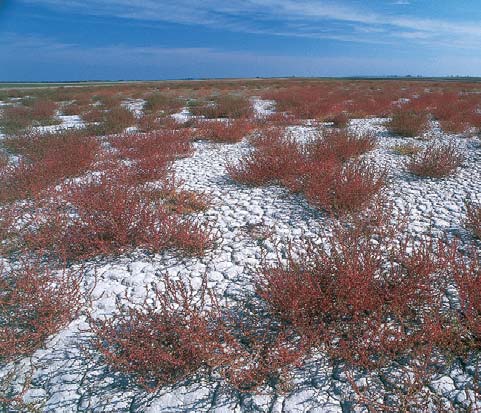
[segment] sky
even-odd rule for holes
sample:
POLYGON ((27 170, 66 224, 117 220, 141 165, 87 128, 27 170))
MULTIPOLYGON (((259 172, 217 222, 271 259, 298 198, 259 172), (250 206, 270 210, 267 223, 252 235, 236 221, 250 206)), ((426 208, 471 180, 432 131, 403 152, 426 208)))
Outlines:
POLYGON ((332 76, 377 76, 400 75, 445 76, 455 75, 481 76, 481 0, 196 0, 0 0, 0 81, 138 80, 233 77, 332 76))

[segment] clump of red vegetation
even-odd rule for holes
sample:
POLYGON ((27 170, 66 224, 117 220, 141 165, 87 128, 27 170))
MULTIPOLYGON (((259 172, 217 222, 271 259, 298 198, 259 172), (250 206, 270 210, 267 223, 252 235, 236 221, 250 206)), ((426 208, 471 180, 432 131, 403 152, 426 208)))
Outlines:
POLYGON ((413 250, 409 239, 396 243, 392 233, 381 226, 379 219, 371 217, 371 222, 357 218, 346 227, 340 224, 335 228, 330 243, 308 244, 306 254, 299 259, 290 258, 287 264, 265 269, 258 275, 257 292, 269 305, 273 313, 296 328, 302 336, 307 337, 316 345, 323 345, 333 358, 340 358, 355 366, 367 368, 378 366, 409 353, 415 347, 424 343, 430 332, 428 320, 435 321, 445 287, 438 273, 439 268, 432 245, 426 241, 413 250), (389 245, 389 255, 385 252, 389 245))
POLYGON ((198 129, 197 127, 196 135, 201 138, 221 143, 235 143, 239 142, 250 133, 253 129, 252 123, 245 119, 239 119, 235 120, 203 121, 197 123, 198 129))
POLYGON ((49 123, 49 119, 50 120, 54 114, 57 106, 54 102, 48 100, 42 99, 35 99, 31 107, 30 115, 33 120, 41 124, 49 123))
POLYGON ((350 119, 348 114, 344 112, 341 112, 337 114, 336 114, 327 120, 331 122, 332 122, 334 127, 340 128, 344 128, 348 126, 349 122, 350 119))
POLYGON ((19 234, 19 243, 32 250, 47 250, 55 256, 61 255, 70 260, 78 260, 100 255, 120 254, 138 248, 154 252, 169 249, 176 249, 192 255, 201 254, 213 244, 210 232, 203 226, 186 217, 182 217, 169 211, 157 191, 135 184, 121 174, 105 175, 87 182, 65 184, 61 191, 62 195, 42 204, 19 234))
POLYGON ((338 214, 346 212, 352 212, 361 209, 369 203, 381 190, 385 184, 385 178, 384 173, 380 172, 370 164, 365 162, 353 161, 345 163, 324 161, 326 162, 312 164, 306 174, 303 192, 310 203, 319 208, 331 213, 338 214))
POLYGON ((253 141, 254 149, 238 163, 228 167, 229 174, 235 180, 241 183, 255 185, 280 184, 292 191, 303 193, 312 204, 327 211, 334 213, 359 209, 365 205, 381 190, 385 182, 384 174, 365 162, 360 162, 356 158, 375 147, 375 139, 370 135, 355 136, 344 131, 334 131, 330 133, 320 134, 311 142, 305 145, 298 144, 291 138, 284 135, 283 129, 266 129, 253 141))
POLYGON ((310 158, 318 162, 320 162, 334 158, 342 162, 358 157, 363 154, 372 150, 376 147, 376 139, 374 135, 369 133, 361 134, 354 134, 344 129, 331 131, 327 130, 317 136, 309 145, 307 150, 310 158))
POLYGON ((104 118, 104 112, 103 110, 92 108, 94 109, 91 109, 81 113, 81 117, 84 121, 89 122, 102 122, 104 118))
POLYGON ((67 270, 53 271, 42 265, 38 261, 30 262, 24 261, 11 268, 0 267, 0 363, 8 362, 32 353, 43 345, 46 339, 66 325, 77 315, 82 303, 80 291, 80 274, 67 270))
POLYGON ((304 169, 305 161, 302 155, 300 146, 290 138, 284 136, 284 130, 277 128, 269 128, 261 131, 261 134, 252 139, 254 147, 251 153, 240 160, 237 164, 228 166, 229 175, 235 180, 243 184, 260 185, 279 183, 286 183, 295 180, 300 171, 304 169))
POLYGON ((217 314, 216 310, 207 306, 205 293, 197 297, 192 288, 181 281, 173 281, 164 277, 163 288, 155 288, 146 301, 139 306, 119 307, 118 313, 111 318, 103 320, 91 320, 90 324, 95 336, 94 345, 109 365, 118 370, 131 374, 142 387, 151 391, 165 384, 172 384, 196 372, 202 368, 207 369, 215 365, 222 352, 221 344, 218 338, 218 331, 215 325, 217 314))
POLYGON ((481 264, 478 256, 474 250, 469 257, 463 256, 458 256, 450 260, 451 270, 454 274, 454 279, 458 287, 460 304, 460 311, 458 314, 458 323, 461 327, 463 334, 461 335, 464 346, 468 351, 478 351, 481 347, 481 297, 479 293, 479 287, 481 284, 481 264))
POLYGON ((207 118, 228 118, 232 119, 247 118, 251 117, 253 112, 252 106, 250 102, 246 97, 226 94, 212 97, 212 100, 203 102, 204 101, 191 101, 189 105, 189 109, 192 114, 196 116, 203 116, 207 118))
POLYGON ((144 134, 134 133, 113 137, 109 140, 112 146, 116 149, 118 157, 122 160, 133 162, 129 167, 124 169, 130 177, 138 183, 161 179, 166 175, 168 168, 172 161, 179 158, 189 156, 192 152, 191 142, 193 133, 190 129, 173 130, 165 129, 144 134))
POLYGON ((112 368, 131 375, 138 384, 150 392, 166 384, 173 384, 193 374, 208 374, 214 370, 240 391, 252 391, 265 384, 278 385, 291 366, 299 361, 303 353, 300 347, 286 332, 261 318, 254 308, 243 307, 240 313, 238 308, 220 306, 211 290, 207 290, 205 277, 200 290, 196 291, 184 280, 174 281, 164 276, 162 288, 155 287, 144 302, 137 305, 130 303, 128 307, 119 305, 117 314, 107 319, 90 319, 90 325, 95 335, 94 346, 112 368))
POLYGON ((419 136, 429 128, 429 120, 428 113, 424 111, 418 111, 412 110, 409 106, 399 108, 393 112, 390 119, 386 124, 386 126, 391 133, 402 136, 411 137, 419 136))
POLYGON ((478 239, 481 239, 481 205, 468 203, 466 206, 467 210, 466 225, 478 239))
POLYGON ((0 168, 0 203, 37 196, 44 190, 55 184, 61 183, 65 179, 80 175, 88 170, 92 164, 100 148, 98 141, 93 138, 84 137, 73 131, 43 135, 33 133, 18 137, 5 139, 3 144, 11 151, 21 157, 18 164, 9 163, 0 168))
POLYGON ((467 132, 469 129, 474 127, 479 129, 481 125, 481 117, 479 97, 475 94, 462 93, 456 92, 445 92, 436 95, 435 108, 434 106, 433 113, 436 118, 445 132, 461 134, 467 132))
POLYGON ((457 168, 461 166, 465 157, 458 147, 452 142, 446 144, 432 143, 423 150, 411 158, 407 164, 407 168, 412 174, 423 177, 442 178, 450 175, 455 172, 457 168))

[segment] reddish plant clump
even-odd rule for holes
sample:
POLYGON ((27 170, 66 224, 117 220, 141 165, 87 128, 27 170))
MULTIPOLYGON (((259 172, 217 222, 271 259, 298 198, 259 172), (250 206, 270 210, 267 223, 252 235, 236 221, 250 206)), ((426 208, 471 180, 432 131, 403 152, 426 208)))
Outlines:
POLYGON ((166 384, 173 384, 193 374, 219 373, 227 382, 240 391, 252 391, 265 384, 276 386, 281 385, 290 367, 298 362, 304 353, 302 348, 282 329, 265 322, 253 309, 243 308, 241 315, 235 314, 236 308, 221 307, 212 291, 207 289, 205 276, 200 290, 195 291, 190 284, 182 280, 176 281, 164 276, 162 288, 154 287, 145 301, 139 305, 118 306, 118 313, 111 318, 103 320, 90 319, 90 324, 95 336, 93 343, 110 367, 131 375, 137 384, 149 391, 153 391, 166 384))
POLYGON ((152 391, 165 384, 172 384, 198 371, 202 368, 207 369, 216 364, 216 359, 222 351, 215 324, 217 312, 206 305, 204 293, 196 297, 192 288, 181 281, 173 281, 165 277, 163 289, 155 288, 149 298, 141 305, 127 309, 119 306, 117 315, 105 320, 91 319, 90 324, 95 335, 94 346, 101 353, 107 364, 120 371, 131 374, 135 378, 136 382, 147 390, 152 391))
POLYGON ((473 204, 467 204, 467 210, 466 225, 478 239, 481 239, 481 206, 473 204))
POLYGON ((307 150, 310 159, 316 162, 322 162, 330 159, 335 158, 341 162, 345 162, 352 158, 356 158, 365 153, 372 150, 376 147, 376 140, 375 136, 369 133, 359 135, 351 133, 346 130, 341 130, 337 131, 326 131, 316 137, 312 143, 308 146, 307 150))
POLYGON ((191 144, 192 134, 191 130, 187 129, 177 130, 169 130, 163 129, 158 131, 152 132, 145 134, 126 134, 114 137, 110 139, 110 143, 117 151, 117 155, 124 160, 133 161, 133 164, 129 167, 124 168, 124 173, 131 177, 132 182, 142 183, 148 181, 161 179, 165 177, 168 168, 172 161, 178 158, 187 156, 191 154, 192 148, 191 144))
POLYGON ((365 162, 354 161, 344 164, 337 162, 326 162, 312 165, 306 176, 303 192, 310 203, 329 212, 337 214, 348 212, 352 212, 361 209, 365 206, 378 194, 385 184, 385 177, 384 173, 377 170, 371 165, 365 162))
POLYGON ((481 297, 479 293, 479 289, 481 285, 481 266, 478 255, 473 251, 469 257, 457 256, 450 262, 456 283, 458 287, 460 303, 459 324, 464 327, 465 331, 462 337, 465 347, 469 350, 481 350, 481 297))
POLYGON ((288 264, 264 268, 258 275, 257 292, 268 304, 273 314, 291 325, 313 345, 325 348, 333 359, 340 359, 352 366, 371 369, 385 365, 417 351, 429 351, 423 347, 442 339, 433 335, 441 321, 439 311, 446 286, 440 273, 435 251, 427 240, 411 253, 411 240, 402 240, 397 246, 390 233, 377 226, 372 227, 364 221, 355 222, 350 228, 336 227, 329 244, 308 245, 308 252, 299 259, 290 258, 288 264), (390 246, 389 255, 385 250, 386 246, 390 246))
POLYGON ((242 119, 237 120, 215 121, 207 121, 199 122, 197 132, 198 136, 204 139, 210 140, 221 143, 235 143, 239 142, 253 130, 253 125, 248 120, 242 119))
POLYGON ((254 148, 250 154, 240 160, 238 164, 228 166, 229 175, 235 180, 243 184, 260 185, 289 182, 289 186, 293 187, 299 173, 304 168, 305 162, 300 149, 299 145, 292 140, 284 137, 282 129, 273 128, 271 129, 263 130, 260 135, 253 140, 254 148))
POLYGON ((414 137, 419 136, 428 129, 429 123, 428 114, 425 112, 418 112, 403 107, 393 112, 390 119, 386 124, 389 131, 397 135, 409 137, 414 137))
POLYGON ((93 138, 79 136, 76 132, 63 133, 47 135, 32 134, 5 140, 5 146, 22 157, 18 165, 10 164, 0 170, 0 203, 38 196, 43 191, 55 184, 61 183, 64 179, 77 176, 87 171, 91 166, 100 148, 99 143, 93 138))
POLYGON ((283 134, 281 129, 265 129, 253 142, 254 148, 251 153, 242 159, 237 164, 228 166, 229 175, 238 182, 251 185, 280 184, 295 192, 302 192, 313 205, 333 213, 337 213, 359 209, 366 205, 384 186, 386 176, 369 164, 352 159, 373 148, 376 142, 371 135, 355 136, 343 131, 332 132, 324 136, 320 135, 312 142, 303 146, 283 134))
POLYGON ((450 175, 455 172, 457 168, 461 166, 464 160, 464 155, 454 143, 442 144, 433 143, 411 158, 407 164, 407 168, 412 174, 423 177, 442 178, 450 175))
POLYGON ((76 219, 63 229, 64 233, 60 236, 58 249, 65 244, 68 257, 75 259, 89 257, 101 254, 121 253, 136 248, 141 248, 152 251, 158 251, 171 248, 181 249, 185 252, 192 254, 201 254, 212 245, 212 238, 203 226, 196 224, 187 218, 182 219, 167 212, 161 199, 153 198, 151 190, 140 187, 122 183, 121 178, 105 176, 97 182, 79 185, 73 184, 67 188, 68 193, 67 198, 76 213, 76 219))
POLYGON ((37 262, 29 263, 23 262, 11 269, 0 268, 0 363, 8 362, 22 356, 29 355, 42 346, 48 337, 57 332, 76 316, 81 306, 81 301, 79 275, 65 269, 58 273, 48 269, 37 262))

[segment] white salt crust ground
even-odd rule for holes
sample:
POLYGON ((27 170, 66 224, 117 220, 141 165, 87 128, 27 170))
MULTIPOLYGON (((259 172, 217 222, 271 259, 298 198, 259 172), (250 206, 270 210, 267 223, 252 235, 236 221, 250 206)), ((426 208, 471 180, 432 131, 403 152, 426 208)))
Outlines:
MULTIPOLYGON (((86 288, 92 285, 95 271, 97 275, 93 306, 94 315, 109 315, 115 310, 115 299, 126 295, 135 301, 142 301, 146 287, 160 281, 162 273, 188 277, 195 286, 200 284, 202 274, 206 274, 211 287, 225 297, 234 299, 242 292, 252 288, 251 278, 254 268, 259 265, 262 251, 267 252, 267 259, 275 259, 274 243, 262 240, 262 234, 269 231, 282 246, 286 239, 297 239, 302 236, 316 237, 316 230, 330 222, 323 214, 310 207, 302 197, 290 195, 286 190, 276 187, 253 188, 237 185, 228 178, 225 167, 226 163, 237 160, 250 149, 246 142, 228 146, 197 141, 193 157, 176 161, 175 169, 185 188, 205 192, 212 200, 211 208, 198 216, 201 221, 209 221, 220 237, 217 247, 203 257, 192 259, 180 258, 168 253, 151 256, 140 253, 102 262, 90 267, 86 281, 86 288)), ((235 392, 216 378, 192 378, 173 387, 167 387, 154 394, 147 394, 136 387, 124 376, 110 371, 85 349, 89 336, 85 319, 81 317, 48 342, 45 349, 37 351, 31 359, 20 362, 19 371, 25 372, 33 365, 32 384, 24 400, 41 402, 41 411, 50 412, 330 412, 352 411, 345 379, 320 356, 294 372, 292 389, 286 394, 276 394, 268 388, 262 395, 248 395, 235 392)), ((460 235, 468 241, 473 241, 463 228, 464 200, 479 196, 481 172, 479 139, 457 138, 467 155, 464 165, 454 176, 441 180, 414 178, 405 172, 402 164, 407 158, 393 153, 390 148, 396 144, 412 140, 389 136, 382 125, 383 119, 353 120, 350 128, 357 131, 372 130, 378 134, 379 146, 369 157, 379 165, 388 169, 391 180, 387 191, 398 211, 410 210, 410 230, 420 234, 430 229, 460 235)), ((468 376, 455 366, 432 383, 431 390, 461 404, 471 395, 466 388, 474 369, 467 368, 468 376)), ((292 127, 291 132, 300 140, 308 138, 313 129, 309 127, 292 127)), ((253 102, 259 114, 268 109, 270 104, 253 102)), ((450 139, 434 128, 440 139, 450 139)))

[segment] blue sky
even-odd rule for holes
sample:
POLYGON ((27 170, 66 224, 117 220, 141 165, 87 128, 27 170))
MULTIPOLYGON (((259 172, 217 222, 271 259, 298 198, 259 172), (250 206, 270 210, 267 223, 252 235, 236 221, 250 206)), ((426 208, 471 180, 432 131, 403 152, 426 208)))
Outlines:
POLYGON ((176 0, 0 0, 0 81, 21 80, 158 79, 213 77, 399 75, 408 74, 434 76, 457 75, 481 75, 481 0, 471 0, 200 0, 196 1, 176 0))

